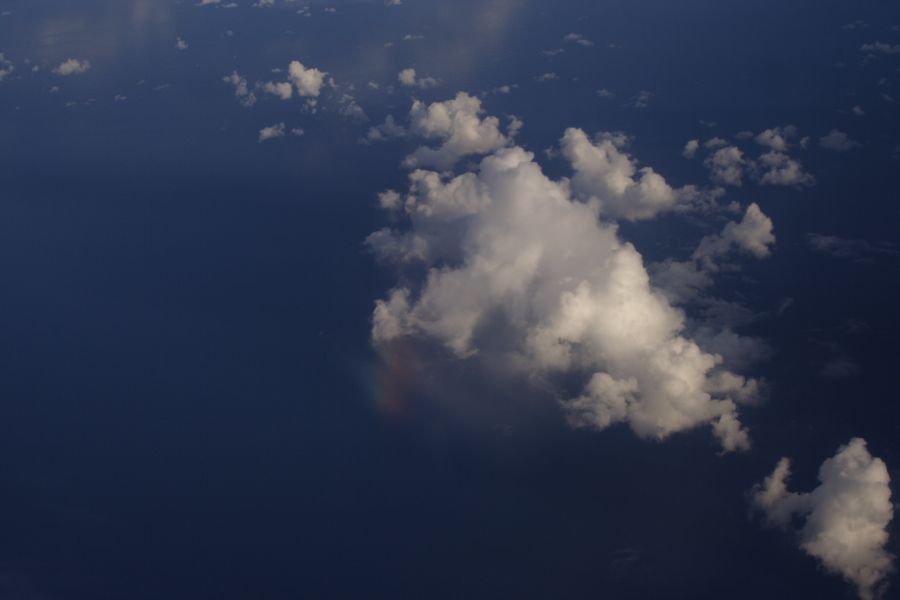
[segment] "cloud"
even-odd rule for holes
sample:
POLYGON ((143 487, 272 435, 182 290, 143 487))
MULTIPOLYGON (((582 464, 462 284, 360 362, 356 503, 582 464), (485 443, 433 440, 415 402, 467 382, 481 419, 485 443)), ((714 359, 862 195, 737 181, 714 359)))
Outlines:
POLYGON ((314 98, 319 96, 324 82, 325 73, 315 68, 306 68, 300 61, 294 60, 289 64, 288 73, 288 79, 296 88, 298 95, 302 97, 309 97, 314 98))
MULTIPOLYGON (((412 171, 408 193, 387 192, 380 197, 382 206, 409 221, 408 230, 383 229, 370 235, 366 243, 380 260, 398 265, 419 264, 387 297, 376 302, 372 324, 373 343, 384 350, 408 336, 435 341, 459 358, 498 357, 542 386, 561 377, 580 384, 581 393, 557 392, 567 419, 573 426, 601 430, 618 423, 626 424, 640 437, 655 440, 708 424, 725 451, 748 449, 750 440, 738 417, 738 401, 751 397, 755 382, 727 371, 719 356, 706 352, 684 334, 686 316, 653 287, 636 247, 619 239, 617 226, 602 219, 601 198, 574 198, 568 181, 548 179, 530 153, 519 147, 501 147, 482 160, 477 170, 449 178, 432 171, 412 171), (424 265, 427 275, 415 277, 424 265)), ((644 200, 642 185, 653 189, 659 185, 646 170, 636 183, 633 164, 614 145, 594 144, 579 130, 567 130, 563 145, 588 176, 579 186, 609 190, 618 200, 631 194, 642 207, 637 212, 658 210, 653 194, 644 200)), ((757 237, 740 229, 727 235, 736 243, 753 244, 757 237)), ((630 212, 623 201, 619 211, 630 212)))
POLYGON ((404 126, 396 122, 392 115, 387 115, 385 121, 381 124, 371 127, 363 141, 366 142, 374 142, 402 138, 407 136, 408 132, 404 126))
POLYGON ((594 42, 586 38, 582 35, 578 33, 570 33, 565 35, 563 39, 565 42, 577 44, 586 47, 592 47, 594 44, 594 42))
POLYGON ((805 172, 801 163, 782 152, 774 150, 761 155, 755 163, 755 174, 758 181, 763 185, 769 185, 799 187, 810 186, 815 183, 815 178, 810 174, 805 172))
POLYGON ((184 50, 188 49, 189 45, 185 40, 179 37, 177 37, 175 45, 176 49, 180 50, 184 50))
POLYGON ((704 164, 710 172, 710 177, 713 182, 733 186, 741 186, 746 163, 741 150, 735 146, 728 146, 719 149, 705 159, 704 164))
POLYGON ((13 73, 15 69, 14 65, 11 61, 7 59, 3 53, 0 53, 0 82, 13 73))
POLYGON ((810 247, 817 252, 837 258, 861 262, 871 261, 875 256, 894 255, 900 254, 897 246, 889 242, 870 242, 865 240, 841 238, 837 236, 814 233, 809 233, 807 239, 810 247))
POLYGON ((885 54, 889 55, 900 54, 900 44, 893 45, 879 41, 865 44, 860 47, 861 52, 862 51, 885 54))
POLYGON ((737 249, 758 258, 764 258, 769 256, 771 252, 771 247, 775 242, 773 231, 773 224, 770 218, 764 214, 756 203, 751 203, 747 209, 741 221, 728 223, 720 234, 705 237, 691 257, 698 262, 710 263, 714 259, 728 253, 732 248, 737 249))
POLYGON ((757 143, 767 147, 774 151, 781 152, 785 152, 789 147, 789 139, 796 136, 796 128, 790 125, 783 128, 777 127, 764 130, 754 138, 757 143))
POLYGON ((862 145, 858 142, 851 140, 845 132, 833 128, 828 134, 820 138, 820 145, 824 148, 839 152, 845 152, 862 145))
POLYGON ((242 106, 249 107, 253 106, 257 100, 256 96, 249 88, 247 80, 234 71, 232 74, 223 77, 223 82, 234 86, 234 94, 238 101, 242 106))
POLYGON ((509 138, 501 132, 499 119, 492 116, 481 117, 484 113, 480 99, 459 91, 454 99, 428 105, 416 99, 409 112, 409 131, 413 134, 440 142, 440 146, 435 148, 424 146, 417 149, 405 159, 404 164, 407 168, 430 167, 445 169, 452 167, 461 157, 488 153, 503 147, 509 143, 509 138))
POLYGON ((267 82, 260 85, 264 92, 278 97, 283 100, 288 100, 292 98, 293 94, 293 89, 292 82, 267 82))
POLYGON ((258 142, 261 143, 270 140, 284 137, 286 133, 286 124, 282 122, 263 128, 259 131, 258 142))
POLYGON ((820 560, 829 571, 840 575, 855 585, 861 598, 869 600, 878 596, 885 578, 893 569, 893 558, 885 549, 888 539, 887 527, 893 516, 889 475, 885 462, 871 456, 863 439, 854 438, 833 457, 824 461, 819 470, 819 486, 809 493, 788 492, 787 483, 791 473, 791 464, 789 458, 782 458, 773 473, 754 489, 753 502, 774 525, 790 528, 794 515, 806 520, 798 532, 799 545, 807 553, 820 560))
POLYGON ((72 75, 83 74, 91 68, 91 63, 87 60, 82 60, 73 58, 69 58, 61 63, 53 69, 53 73, 62 76, 68 76, 72 75))
POLYGON ((647 107, 653 95, 652 93, 646 90, 641 90, 635 97, 633 103, 633 107, 639 109, 643 109, 647 107))
POLYGON ((437 86, 439 81, 431 77, 417 78, 416 70, 412 68, 408 68, 401 71, 398 75, 398 79, 403 86, 410 87, 418 87, 424 89, 431 88, 437 86))
MULTIPOLYGON (((735 252, 759 259, 768 257, 775 242, 774 226, 770 218, 764 214, 758 205, 754 203, 749 205, 740 222, 732 221, 726 224, 720 233, 704 236, 687 261, 670 259, 651 265, 653 281, 672 303, 685 304, 697 301, 704 290, 713 286, 713 275, 722 269, 724 260, 735 252)), ((728 346, 747 345, 746 341, 729 334, 728 346)), ((725 338, 719 338, 715 344, 718 348, 725 338)))
POLYGON ((691 159, 695 157, 697 152, 699 148, 699 140, 694 139, 687 141, 682 151, 682 156, 686 158, 691 159))
POLYGON ((615 219, 637 220, 651 218, 661 213, 675 209, 679 197, 665 179, 649 167, 638 168, 636 162, 623 149, 626 140, 603 134, 595 141, 591 141, 581 129, 571 128, 566 130, 561 142, 561 153, 571 164, 575 172, 572 182, 572 189, 579 197, 592 199, 599 204, 601 214, 615 219))

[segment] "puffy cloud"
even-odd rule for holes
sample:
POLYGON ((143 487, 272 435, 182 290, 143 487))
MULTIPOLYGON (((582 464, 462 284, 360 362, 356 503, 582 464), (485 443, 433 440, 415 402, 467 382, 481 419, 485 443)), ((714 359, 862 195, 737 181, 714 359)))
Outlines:
POLYGON ((185 50, 189 48, 189 44, 183 39, 181 37, 177 37, 179 38, 176 38, 175 48, 179 50, 185 50))
POLYGON ((693 139, 687 142, 684 147, 682 151, 682 156, 686 158, 690 159, 694 158, 699 148, 699 140, 693 139))
POLYGON ((783 128, 778 127, 767 129, 762 132, 755 137, 755 141, 759 144, 767 147, 776 152, 785 152, 789 147, 789 139, 796 136, 796 129, 792 126, 788 126, 783 128))
POLYGON ((759 182, 764 185, 790 186, 795 187, 812 186, 815 182, 815 178, 810 174, 805 172, 801 163, 782 152, 773 150, 762 154, 755 163, 756 169, 756 176, 759 182))
POLYGON ((268 140, 285 137, 286 131, 286 124, 282 122, 263 128, 259 131, 258 142, 261 143, 268 140))
POLYGON ((80 74, 84 73, 90 69, 91 65, 88 60, 82 60, 73 58, 69 58, 61 63, 53 69, 53 73, 62 76, 67 76, 80 74))
POLYGON ((828 134, 820 138, 820 145, 824 148, 839 152, 844 152, 860 146, 861 144, 850 139, 847 133, 833 128, 828 134))
POLYGON ((234 93, 240 104, 246 107, 251 107, 256 103, 257 99, 255 95, 249 88, 247 80, 235 71, 223 78, 223 82, 234 86, 234 93))
POLYGON ((720 234, 709 236, 703 239, 693 255, 693 259, 702 262, 709 262, 735 248, 759 258, 770 256, 770 248, 775 242, 773 231, 773 224, 770 218, 764 214, 756 203, 752 203, 747 209, 741 221, 728 223, 720 234))
POLYGON ((277 96, 283 100, 288 100, 292 98, 293 94, 293 87, 291 82, 267 82, 261 85, 264 92, 277 96))
POLYGON ((431 77, 419 78, 417 76, 416 70, 412 68, 408 68, 401 71, 398 75, 398 79, 403 86, 410 87, 418 87, 424 89, 431 88, 437 86, 439 82, 435 79, 431 77))
POLYGON ((623 149, 626 140, 605 135, 592 142, 581 129, 571 128, 566 130, 561 142, 562 155, 571 163, 575 173, 571 183, 573 191, 581 197, 593 199, 599 204, 600 212, 605 216, 630 220, 637 220, 651 218, 662 212, 675 209, 678 199, 676 192, 665 180, 650 167, 637 168, 636 163, 623 149))
MULTIPOLYGON (((726 224, 720 233, 709 235, 703 238, 687 261, 679 261, 671 259, 652 265, 653 281, 673 303, 684 303, 695 300, 703 290, 712 286, 713 282, 712 275, 720 270, 722 260, 735 251, 758 258, 768 257, 775 242, 772 219, 765 215, 757 204, 753 203, 746 210, 740 222, 732 221, 726 224)), ((731 339, 729 345, 741 342, 737 339, 731 339)))
POLYGON ((500 131, 500 122, 496 117, 490 116, 481 117, 484 113, 480 99, 459 91, 454 99, 428 105, 418 100, 414 101, 409 114, 409 128, 411 132, 427 139, 437 140, 442 144, 435 148, 424 146, 419 148, 406 158, 404 163, 408 168, 423 167, 450 168, 462 157, 479 154, 485 154, 507 145, 510 139, 500 131))
POLYGON ((741 186, 745 165, 746 164, 741 150, 735 146, 728 146, 719 149, 705 159, 704 164, 710 171, 710 177, 714 182, 726 185, 737 186, 741 186))
POLYGON ((288 73, 288 79, 296 87, 298 95, 302 97, 309 97, 314 98, 319 96, 324 82, 325 73, 315 68, 306 68, 300 61, 294 60, 289 64, 288 73))
POLYGON ((885 549, 888 538, 887 527, 893 516, 889 474, 884 461, 871 456, 863 439, 854 438, 833 457, 824 461, 819 470, 819 486, 809 493, 795 493, 787 490, 791 464, 788 458, 781 459, 773 473, 754 489, 753 500, 756 507, 763 511, 771 523, 787 528, 795 515, 806 520, 798 532, 800 548, 820 560, 829 571, 839 574, 855 585, 861 598, 868 600, 877 596, 886 577, 893 569, 893 558, 885 549))
POLYGON ((12 73, 15 69, 14 65, 11 61, 7 59, 3 53, 0 53, 0 82, 1 82, 12 73))
MULTIPOLYGON (((560 375, 583 385, 581 393, 560 402, 572 426, 599 429, 625 422, 639 437, 657 440, 707 424, 726 451, 747 449, 750 441, 738 418, 738 402, 752 397, 757 383, 727 371, 721 357, 707 352, 684 334, 685 318, 651 283, 640 254, 632 245, 619 239, 617 227, 601 219, 603 199, 593 194, 585 202, 573 197, 567 180, 553 181, 545 175, 530 153, 518 147, 503 147, 481 161, 479 170, 448 178, 431 171, 413 171, 408 194, 384 193, 380 204, 407 217, 411 228, 405 231, 380 230, 369 237, 367 243, 381 260, 398 263, 421 262, 428 268, 424 281, 412 276, 375 304, 371 336, 378 347, 387 347, 400 337, 415 336, 437 341, 461 359, 478 355, 502 357, 521 371, 544 381, 560 375)), ((585 174, 581 185, 621 199, 632 187, 642 210, 657 211, 658 201, 639 197, 648 172, 635 182, 633 164, 612 145, 594 144, 577 130, 568 130, 563 143, 585 174)), ((757 228, 737 223, 728 235, 732 243, 753 246, 763 236, 749 232, 757 228)))

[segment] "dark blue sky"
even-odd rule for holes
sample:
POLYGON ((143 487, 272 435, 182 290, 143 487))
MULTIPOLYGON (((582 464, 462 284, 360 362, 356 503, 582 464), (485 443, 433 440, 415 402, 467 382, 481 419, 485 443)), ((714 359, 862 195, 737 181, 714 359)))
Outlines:
MULTIPOLYGON (((853 598, 855 588, 800 547, 802 518, 786 531, 766 525, 750 494, 782 456, 794 459, 790 490, 812 491, 820 465, 856 436, 886 465, 894 491, 900 474, 900 410, 896 379, 900 325, 900 175, 900 6, 896 2, 649 0, 460 0, 290 2, 230 7, 163 0, 4 0, 0 10, 0 86, 0 600, 280 600, 308 598, 748 598, 853 598), (740 256, 719 267, 707 297, 683 303, 691 336, 708 322, 763 342, 769 356, 735 370, 767 382, 768 398, 739 412, 754 442, 750 451, 723 455, 705 420, 662 441, 642 439, 623 422, 602 431, 570 428, 559 401, 582 392, 581 371, 547 378, 554 390, 498 367, 490 340, 479 355, 460 358, 423 329, 386 351, 372 344, 373 306, 398 285, 424 286, 424 267, 396 268, 378 261, 364 241, 381 227, 416 230, 378 207, 378 192, 408 187, 404 157, 426 144, 407 117, 414 97, 428 103, 450 100, 461 90, 481 99, 484 116, 517 117, 524 123, 515 139, 556 182, 573 172, 558 143, 565 129, 626 133, 632 141, 619 149, 672 184, 724 189, 713 210, 673 210, 646 221, 621 220, 617 235, 637 248, 646 264, 688 260, 701 238, 715 234, 755 202, 773 222, 776 241, 765 261, 740 256), (759 163, 768 148, 753 139, 766 129, 793 127, 787 152, 815 184, 763 185, 759 163), (283 80, 293 59, 327 74, 314 108, 300 98, 281 100, 255 84, 283 80), (718 183, 706 157, 733 145, 747 160, 741 186, 718 183), (400 140, 360 143, 389 114, 408 129, 400 140), (258 99, 246 108, 223 78, 236 71, 258 99), (733 320, 710 318, 712 296, 744 311, 733 320), (397 73, 411 67, 436 85, 403 87, 397 73), (856 142, 837 152, 819 140, 834 129, 856 142), (260 143, 260 129, 281 123, 286 134, 260 143), (83 73, 61 74, 67 59, 79 60, 83 73), (701 144, 695 158, 681 155, 692 138, 701 144), (341 113, 353 101, 366 118, 341 113)), ((465 154, 449 168, 454 174, 478 173, 478 160, 500 148, 465 154)), ((494 322, 480 334, 501 346, 512 323, 494 322)), ((886 526, 885 554, 900 554, 897 520, 886 526)), ((883 597, 900 597, 896 580, 883 597)))

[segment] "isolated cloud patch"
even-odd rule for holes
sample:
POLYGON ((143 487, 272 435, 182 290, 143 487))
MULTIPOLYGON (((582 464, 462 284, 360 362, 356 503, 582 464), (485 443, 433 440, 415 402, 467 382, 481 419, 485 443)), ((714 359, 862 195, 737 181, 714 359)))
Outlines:
POLYGON ((7 59, 3 53, 0 53, 0 82, 13 73, 15 69, 14 65, 11 61, 7 59))
POLYGON ((88 60, 84 60, 73 58, 69 58, 61 63, 53 69, 53 73, 62 76, 68 76, 72 75, 83 74, 91 68, 91 64, 88 60))
POLYGON ((307 68, 299 60, 294 60, 289 64, 288 71, 288 79, 295 87, 299 96, 314 98, 319 96, 324 82, 324 78, 326 73, 315 68, 307 68))
MULTIPOLYGON (((564 143, 584 177, 578 184, 548 179, 530 153, 519 147, 501 147, 482 160, 478 170, 450 178, 431 171, 412 171, 408 193, 387 192, 381 196, 382 207, 408 220, 408 230, 382 229, 366 240, 380 260, 400 265, 415 263, 427 267, 424 280, 408 279, 375 304, 372 339, 380 348, 408 335, 434 340, 462 359, 482 354, 501 356, 515 368, 545 382, 561 376, 581 381, 581 392, 571 396, 561 393, 561 404, 571 425, 599 430, 623 422, 642 438, 661 440, 677 432, 709 424, 725 451, 749 448, 749 438, 738 417, 738 401, 750 397, 755 383, 728 371, 719 356, 707 352, 684 334, 685 315, 653 287, 638 250, 619 238, 615 224, 602 220, 603 207, 617 206, 620 213, 629 214, 628 200, 636 204, 637 215, 671 203, 671 189, 648 169, 635 178, 634 165, 613 146, 592 143, 579 130, 570 130, 564 143), (587 192, 581 200, 571 194, 576 187, 587 192)), ((446 105, 431 114, 422 106, 421 116, 441 133, 453 129, 451 112, 446 105)), ((751 243, 757 238, 740 230, 730 233, 729 243, 751 243)), ((497 134, 485 136, 491 145, 506 145, 497 134)), ((462 96, 469 116, 475 100, 462 96)))
POLYGON ((788 458, 781 459, 773 473, 754 489, 753 501, 756 507, 763 511, 771 523, 786 528, 790 527, 792 517, 798 516, 806 520, 798 532, 800 548, 820 560, 828 570, 842 576, 855 585, 861 598, 868 600, 877 596, 886 576, 893 570, 893 557, 885 549, 888 539, 887 527, 893 516, 889 475, 885 462, 870 455, 863 439, 854 438, 833 457, 825 461, 819 469, 819 486, 810 493, 794 493, 787 490, 791 464, 788 458))

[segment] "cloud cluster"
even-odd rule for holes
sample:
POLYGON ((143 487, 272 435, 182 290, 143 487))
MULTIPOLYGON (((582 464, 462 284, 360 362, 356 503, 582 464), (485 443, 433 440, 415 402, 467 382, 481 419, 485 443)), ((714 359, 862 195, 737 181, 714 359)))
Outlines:
POLYGON ((299 96, 304 97, 315 98, 319 96, 324 82, 325 73, 315 68, 306 68, 300 61, 294 60, 289 64, 288 71, 288 80, 294 85, 299 96))
POLYGON ((824 461, 819 470, 819 486, 810 493, 794 493, 787 490, 791 464, 788 458, 781 459, 773 473, 754 489, 753 501, 771 523, 786 528, 790 527, 795 516, 806 520, 798 532, 800 548, 820 560, 827 569, 855 584, 861 598, 868 600, 877 596, 880 586, 893 567, 893 557, 884 549, 888 539, 887 527, 893 516, 889 475, 885 463, 869 454, 864 439, 854 438, 833 457, 824 461))
POLYGON ((249 107, 253 106, 257 102, 257 97, 250 89, 246 79, 235 71, 224 77, 222 81, 234 87, 234 94, 238 101, 242 106, 249 107))
POLYGON ((73 58, 69 58, 61 63, 53 69, 52 73, 62 76, 66 76, 82 74, 89 70, 91 66, 90 61, 73 58))
POLYGON ((14 65, 11 61, 7 59, 3 53, 0 53, 0 83, 7 77, 12 74, 15 69, 14 65))
POLYGON ((726 224, 720 233, 709 235, 703 238, 688 260, 684 261, 668 259, 651 266, 654 282, 671 301, 677 304, 682 304, 695 301, 704 290, 712 286, 714 274, 718 272, 729 255, 736 252, 758 258, 768 257, 775 242, 774 227, 770 218, 766 216, 756 203, 749 205, 740 222, 732 221, 726 224))
POLYGON ((417 87, 423 89, 433 88, 437 86, 439 82, 435 78, 429 77, 418 77, 415 69, 413 68, 402 69, 398 75, 398 80, 404 87, 417 87))
MULTIPOLYGON (((573 181, 548 179, 530 153, 518 147, 501 147, 482 160, 478 170, 450 178, 422 169, 411 172, 409 193, 387 192, 381 196, 382 207, 405 216, 411 227, 404 232, 384 229, 371 235, 366 242, 381 260, 399 264, 422 263, 428 274, 419 284, 401 284, 375 305, 372 334, 375 345, 386 346, 407 335, 434 339, 460 358, 481 354, 500 356, 524 372, 546 381, 559 377, 581 382, 581 393, 563 394, 561 403, 572 426, 599 429, 625 422, 639 437, 658 440, 708 423, 726 451, 747 449, 750 438, 738 419, 738 402, 752 397, 756 383, 728 371, 719 356, 707 352, 684 334, 685 315, 653 287, 638 250, 620 239, 616 225, 601 218, 605 210, 627 215, 653 213, 670 202, 671 190, 649 169, 636 180, 633 164, 609 140, 592 143, 582 131, 568 130, 561 144, 576 171, 573 181)), ((757 250, 765 243, 748 223, 728 229, 727 243, 745 244, 757 250)))
POLYGON ((388 116, 383 124, 370 128, 366 138, 368 142, 411 136, 437 141, 438 146, 420 146, 403 161, 407 168, 430 167, 444 170, 449 169, 464 157, 492 152, 508 145, 522 123, 512 118, 505 134, 501 131, 500 120, 493 116, 486 116, 480 99, 460 91, 452 100, 428 104, 415 99, 408 115, 408 124, 404 126, 396 122, 392 116, 388 116))
MULTIPOLYGON (((792 141, 797 135, 797 129, 792 126, 769 128, 755 135, 750 132, 741 132, 737 137, 742 140, 753 139, 757 145, 768 148, 756 158, 748 158, 741 148, 720 138, 713 138, 702 144, 703 148, 713 151, 704 159, 704 165, 709 171, 711 180, 719 184, 738 187, 742 185, 745 175, 749 175, 757 184, 764 185, 802 187, 813 185, 816 179, 805 171, 800 161, 790 156, 788 151, 796 144, 792 141)), ((689 140, 682 153, 686 158, 693 158, 701 146, 698 140, 689 140)), ((798 142, 801 147, 805 147, 808 140, 804 138, 798 142)), ((829 138, 826 142, 824 137, 823 144, 839 141, 829 138)))

